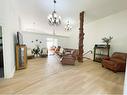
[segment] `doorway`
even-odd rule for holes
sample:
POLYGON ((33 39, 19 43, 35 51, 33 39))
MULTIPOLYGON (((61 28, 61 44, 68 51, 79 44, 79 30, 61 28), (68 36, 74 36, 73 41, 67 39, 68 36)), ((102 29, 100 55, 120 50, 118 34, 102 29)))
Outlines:
POLYGON ((51 38, 47 38, 47 43, 48 53, 50 54, 54 54, 54 50, 58 45, 58 39, 51 38))
POLYGON ((2 26, 0 26, 0 78, 3 78, 4 76, 4 64, 3 61, 4 63, 3 58, 3 48, 2 35, 2 26))

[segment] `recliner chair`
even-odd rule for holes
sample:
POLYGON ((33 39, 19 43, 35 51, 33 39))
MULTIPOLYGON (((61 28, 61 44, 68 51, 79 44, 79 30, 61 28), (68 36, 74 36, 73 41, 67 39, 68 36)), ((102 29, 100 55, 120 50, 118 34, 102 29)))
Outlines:
POLYGON ((78 54, 78 50, 74 49, 75 50, 72 50, 70 54, 68 54, 64 53, 66 54, 62 56, 61 62, 64 66, 66 64, 69 65, 74 65, 75 63, 76 58, 77 59, 78 54))
POLYGON ((126 65, 126 63, 127 53, 114 52, 111 57, 105 57, 102 61, 102 67, 108 68, 109 69, 115 72, 121 71, 125 71, 126 65))

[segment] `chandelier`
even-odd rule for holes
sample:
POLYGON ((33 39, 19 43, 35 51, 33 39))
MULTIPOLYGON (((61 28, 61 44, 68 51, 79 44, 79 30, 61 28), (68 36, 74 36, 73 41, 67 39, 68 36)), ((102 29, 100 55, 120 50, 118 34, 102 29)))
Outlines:
POLYGON ((54 0, 54 10, 50 15, 49 13, 48 20, 50 25, 57 25, 61 24, 61 17, 57 15, 55 8, 56 0, 54 0))
POLYGON ((73 28, 70 26, 70 22, 68 20, 65 26, 65 31, 69 31, 73 28))

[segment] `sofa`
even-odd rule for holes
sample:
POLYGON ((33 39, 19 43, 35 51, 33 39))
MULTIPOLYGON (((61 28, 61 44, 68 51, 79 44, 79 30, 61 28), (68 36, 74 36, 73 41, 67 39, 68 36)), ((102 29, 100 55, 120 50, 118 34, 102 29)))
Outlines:
POLYGON ((126 63, 127 53, 115 52, 114 52, 111 57, 107 57, 103 58, 102 63, 102 67, 108 68, 109 69, 115 72, 120 72, 118 71, 122 72, 125 71, 126 65, 126 63))
POLYGON ((61 60, 61 63, 64 65, 75 65, 75 62, 78 56, 78 50, 74 49, 72 50, 71 51, 71 52, 67 53, 65 52, 66 53, 62 56, 61 60))

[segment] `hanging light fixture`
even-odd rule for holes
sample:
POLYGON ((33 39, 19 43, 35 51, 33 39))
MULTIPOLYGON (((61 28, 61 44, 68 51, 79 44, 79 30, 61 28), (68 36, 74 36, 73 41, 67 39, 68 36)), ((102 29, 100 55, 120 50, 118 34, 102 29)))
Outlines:
POLYGON ((50 25, 57 25, 61 24, 61 17, 57 15, 55 8, 56 0, 54 0, 54 10, 50 15, 49 13, 48 20, 50 25))
POLYGON ((70 22, 68 20, 65 26, 65 31, 69 31, 73 28, 70 26, 70 22))

